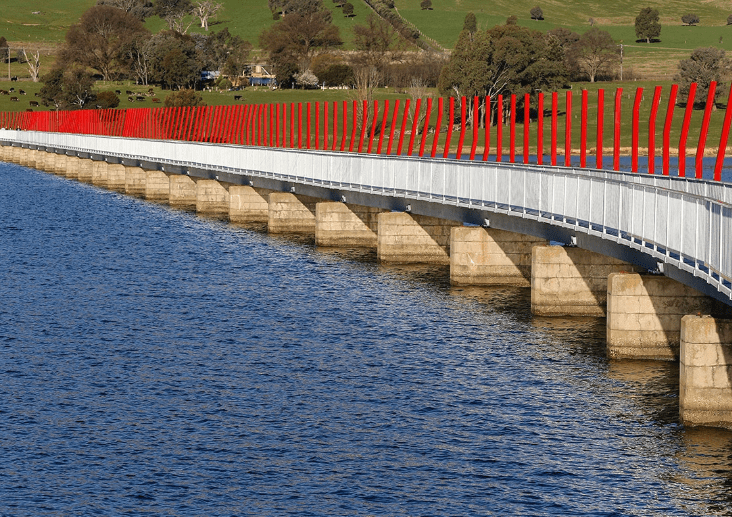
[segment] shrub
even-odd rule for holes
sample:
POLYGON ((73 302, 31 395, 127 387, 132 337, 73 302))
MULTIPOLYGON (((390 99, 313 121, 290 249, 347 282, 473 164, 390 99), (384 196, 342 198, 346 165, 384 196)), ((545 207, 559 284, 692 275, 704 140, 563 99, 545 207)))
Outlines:
POLYGON ((102 91, 97 94, 96 99, 96 106, 100 109, 107 109, 119 107, 120 99, 114 91, 102 91))
POLYGON ((190 89, 182 89, 167 96, 164 103, 164 107, 185 107, 206 106, 200 94, 194 90, 190 89))

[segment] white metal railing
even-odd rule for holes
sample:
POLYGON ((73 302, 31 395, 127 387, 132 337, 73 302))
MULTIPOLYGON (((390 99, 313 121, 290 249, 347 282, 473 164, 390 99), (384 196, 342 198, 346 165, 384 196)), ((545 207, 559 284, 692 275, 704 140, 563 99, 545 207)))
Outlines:
POLYGON ((702 278, 732 300, 732 251, 728 242, 732 232, 732 184, 691 179, 593 170, 478 162, 294 150, 174 141, 149 140, 39 132, 0 131, 0 140, 39 145, 188 167, 195 167, 381 195, 423 200, 501 213, 540 221, 595 236, 636 249, 702 278))

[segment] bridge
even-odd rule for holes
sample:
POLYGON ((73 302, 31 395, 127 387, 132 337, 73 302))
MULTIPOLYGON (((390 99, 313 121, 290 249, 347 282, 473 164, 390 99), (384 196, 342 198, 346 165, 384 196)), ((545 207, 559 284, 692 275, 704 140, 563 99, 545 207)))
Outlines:
MULTIPOLYGON (((205 115, 192 110, 132 110, 109 113, 93 111, 22 114, 0 131, 0 158, 130 194, 238 222, 267 222, 269 232, 312 234, 317 245, 373 247, 382 262, 448 264, 454 285, 530 285, 533 313, 546 316, 607 315, 607 345, 610 358, 681 359, 681 417, 686 424, 732 426, 732 324, 721 318, 732 304, 732 252, 727 242, 732 230, 732 184, 713 179, 670 175, 666 159, 661 175, 586 168, 556 165, 556 146, 550 150, 550 164, 543 164, 541 150, 531 158, 526 143, 523 163, 515 163, 515 147, 509 147, 509 162, 487 161, 487 135, 482 158, 476 154, 478 127, 474 122, 472 143, 465 157, 461 157, 467 127, 463 100, 458 146, 452 153, 449 125, 441 158, 436 153, 441 122, 432 135, 432 151, 425 157, 426 129, 421 133, 420 152, 410 156, 419 132, 406 133, 406 109, 399 134, 388 130, 385 116, 377 133, 376 105, 370 117, 343 119, 350 132, 328 131, 328 110, 316 106, 315 126, 297 127, 291 114, 302 112, 300 106, 212 108, 205 115), (290 111, 290 124, 279 118, 290 111), (408 153, 403 145, 404 136, 409 135, 408 153)), ((732 111, 727 111, 717 158, 720 170, 732 111)), ((649 172, 653 172, 653 145, 649 145, 649 172)), ((391 128, 399 127, 395 108, 391 128)), ((479 114, 479 99, 472 104, 479 114)), ((508 130, 514 133, 514 116, 508 130)))

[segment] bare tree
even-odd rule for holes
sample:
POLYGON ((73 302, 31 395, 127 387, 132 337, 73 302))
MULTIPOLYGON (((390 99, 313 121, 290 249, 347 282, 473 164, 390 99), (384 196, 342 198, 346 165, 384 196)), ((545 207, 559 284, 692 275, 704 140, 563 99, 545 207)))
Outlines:
POLYGON ((209 27, 208 20, 216 15, 223 7, 223 5, 212 0, 197 0, 194 5, 193 10, 193 14, 198 17, 201 23, 201 27, 208 31, 209 27))
POLYGON ((40 60, 40 52, 38 49, 35 53, 31 52, 31 58, 29 58, 27 54, 25 49, 22 50, 24 57, 25 61, 28 66, 30 75, 33 81, 34 82, 38 82, 39 78, 40 60))

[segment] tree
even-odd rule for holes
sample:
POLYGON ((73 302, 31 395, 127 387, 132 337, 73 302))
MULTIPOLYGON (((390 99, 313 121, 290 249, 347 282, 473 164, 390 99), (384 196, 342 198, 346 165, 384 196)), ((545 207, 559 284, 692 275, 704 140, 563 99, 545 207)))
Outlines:
POLYGON ((536 6, 537 7, 533 7, 530 11, 531 18, 534 20, 542 20, 544 19, 543 15, 543 11, 540 7, 536 6))
POLYGON ((206 105, 199 93, 194 90, 188 89, 182 89, 167 96, 164 102, 164 107, 193 107, 204 106, 206 105))
POLYGON ((110 80, 122 71, 122 49, 133 39, 146 37, 148 32, 137 18, 119 9, 105 5, 93 6, 83 14, 78 24, 72 25, 66 35, 65 44, 60 54, 61 62, 91 68, 100 73, 105 81, 110 80))
POLYGON ((647 43, 651 43, 651 39, 655 39, 660 36, 661 28, 659 21, 659 13, 657 9, 646 7, 641 10, 635 21, 635 29, 636 37, 640 40, 645 39, 647 43))
POLYGON ((153 14, 158 16, 167 22, 169 29, 183 34, 187 33, 193 21, 186 21, 186 17, 193 13, 193 6, 190 0, 156 0, 153 9, 153 14))
POLYGON ((232 35, 227 28, 216 33, 212 33, 206 36, 200 35, 195 35, 196 47, 201 56, 203 68, 209 70, 218 70, 222 71, 225 67, 236 70, 236 75, 240 74, 248 62, 252 45, 237 35, 232 35))
POLYGON ((463 30, 467 30, 474 34, 477 30, 477 21, 474 13, 470 12, 466 15, 464 21, 463 30))
MULTIPOLYGON (((689 58, 680 61, 678 66, 679 71, 674 80, 679 81, 681 96, 688 96, 690 86, 694 81, 698 85, 696 94, 697 104, 704 103, 708 95, 708 91, 711 81, 721 82, 730 71, 732 64, 725 54, 724 50, 713 47, 702 47, 694 50, 689 58)), ((715 99, 720 93, 722 89, 721 85, 716 91, 715 99)))
POLYGON ((201 28, 204 28, 207 32, 209 27, 208 20, 216 15, 223 7, 223 5, 212 0, 196 0, 196 1, 193 7, 193 12, 196 17, 198 17, 201 23, 201 28))
POLYGON ((23 54, 25 62, 28 66, 30 76, 33 82, 38 82, 39 78, 40 62, 40 52, 38 49, 35 53, 31 52, 31 57, 29 58, 27 54, 25 49, 21 49, 23 54))
POLYGON ((430 0, 421 0, 420 4, 421 10, 432 10, 432 1, 430 0))
POLYGON ((9 44, 4 36, 3 36, 1 37, 0 38, 0 59, 1 59, 5 62, 9 61, 10 55, 9 44))
POLYGON ((199 78, 199 74, 203 67, 204 61, 194 39, 190 36, 173 31, 164 31, 152 36, 149 43, 148 74, 151 81, 173 88, 178 88, 186 86, 193 86, 199 78))
POLYGON ((387 62, 398 58, 394 53, 403 49, 403 40, 391 24, 371 13, 363 25, 359 24, 354 26, 354 46, 359 52, 354 60, 355 64, 363 66, 374 66, 382 73, 387 62))
POLYGON ((349 17, 349 18, 354 16, 354 5, 349 2, 345 2, 342 7, 342 11, 345 17, 349 17))
POLYGON ((89 72, 80 66, 73 66, 65 69, 55 68, 42 78, 44 85, 39 92, 44 106, 53 106, 59 109, 78 109, 83 108, 89 103, 94 101, 96 97, 93 91, 94 80, 89 72))
POLYGON ((309 69, 295 75, 295 80, 297 85, 306 88, 316 88, 318 85, 318 77, 309 69))
POLYGON ((699 17, 695 14, 686 14, 682 16, 682 23, 687 24, 685 25, 692 26, 697 24, 700 22, 699 17))
POLYGON ((730 14, 727 19, 727 25, 732 25, 732 14, 730 14))
POLYGON ((135 78, 137 84, 148 85, 150 77, 150 61, 153 51, 153 47, 151 44, 151 35, 148 34, 144 36, 130 40, 123 45, 120 50, 120 58, 126 69, 126 73, 131 77, 135 78))
POLYGON ((609 73, 619 63, 620 55, 620 51, 618 46, 613 40, 610 34, 606 31, 593 27, 582 35, 573 45, 570 51, 580 70, 589 76, 590 82, 594 82, 598 74, 604 72, 609 73))
POLYGON ((153 4, 148 0, 97 0, 97 5, 105 5, 117 8, 140 19, 141 21, 152 14, 153 8, 153 4))
POLYGON ((106 109, 115 108, 119 106, 120 99, 117 94, 113 91, 101 91, 96 96, 96 107, 99 109, 106 109))
POLYGON ((561 49, 563 57, 564 64, 569 74, 569 78, 576 78, 580 73, 580 69, 573 48, 574 45, 580 38, 579 34, 563 27, 558 27, 547 32, 547 37, 554 39, 561 49))
POLYGON ((512 15, 508 17, 506 21, 506 25, 517 25, 518 20, 517 16, 513 15, 512 15))

